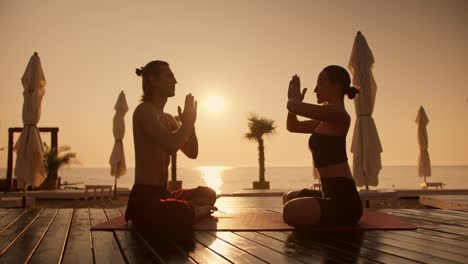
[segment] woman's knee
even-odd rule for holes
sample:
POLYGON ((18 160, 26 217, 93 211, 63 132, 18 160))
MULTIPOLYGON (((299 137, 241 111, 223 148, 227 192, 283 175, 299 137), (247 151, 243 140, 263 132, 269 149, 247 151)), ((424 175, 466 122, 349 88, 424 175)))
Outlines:
POLYGON ((283 205, 287 203, 287 202, 291 200, 299 197, 299 193, 302 191, 298 190, 296 191, 292 191, 286 192, 283 196, 283 205))
POLYGON ((283 218, 286 223, 292 226, 296 226, 313 225, 319 224, 320 218, 320 207, 317 200, 313 198, 298 198, 290 201, 285 204, 283 208, 283 218))

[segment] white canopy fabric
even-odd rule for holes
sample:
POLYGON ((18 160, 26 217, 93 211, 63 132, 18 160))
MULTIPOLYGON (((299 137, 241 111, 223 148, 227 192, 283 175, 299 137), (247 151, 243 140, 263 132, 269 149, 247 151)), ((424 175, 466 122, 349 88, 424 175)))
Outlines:
POLYGON ((125 125, 124 116, 128 111, 128 107, 124 92, 122 90, 119 95, 116 103, 114 108, 116 112, 113 119, 113 134, 115 139, 115 143, 110 157, 111 173, 112 176, 119 177, 126 173, 126 166, 124 150, 122 141, 124 137, 125 131, 125 125))
POLYGON ((425 178, 431 176, 431 166, 430 159, 428 151, 428 142, 427 125, 429 120, 423 107, 421 106, 419 109, 416 119, 416 122, 418 126, 418 133, 417 135, 419 146, 420 151, 418 159, 418 175, 425 178))
POLYGON ((357 186, 378 186, 378 175, 382 167, 380 154, 383 151, 374 120, 372 117, 377 90, 377 86, 372 73, 372 69, 374 62, 374 58, 365 38, 359 31, 355 38, 348 67, 352 74, 352 85, 359 89, 359 93, 354 100, 357 120, 356 119, 353 137, 351 147, 351 151, 353 154, 353 176, 357 186))
POLYGON ((14 149, 17 154, 15 169, 14 171, 16 178, 26 185, 39 186, 45 179, 45 170, 43 160, 44 151, 39 131, 37 127, 41 114, 41 107, 42 99, 45 93, 45 89, 46 81, 43 72, 40 59, 37 53, 33 54, 21 79, 24 90, 23 93, 24 100, 22 113, 23 125, 23 129, 19 138, 14 147, 14 149))

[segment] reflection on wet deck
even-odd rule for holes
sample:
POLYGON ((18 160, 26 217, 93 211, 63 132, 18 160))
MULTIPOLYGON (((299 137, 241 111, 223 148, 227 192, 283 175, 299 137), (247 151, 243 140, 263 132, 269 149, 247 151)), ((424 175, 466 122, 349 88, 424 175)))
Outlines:
MULTIPOLYGON (((367 231, 313 232, 279 231, 244 232, 209 232, 201 231, 166 235, 162 234, 153 235, 141 234, 131 231, 89 231, 90 226, 122 215, 118 209, 0 209, 0 263, 97 263, 101 262, 120 263, 310 263, 324 262, 335 263, 465 263, 468 258, 468 211, 434 210, 387 209, 383 211, 400 217, 418 226, 418 230, 408 231, 367 231)), ((221 197, 216 204, 223 212, 246 212, 266 210, 281 212, 281 197, 221 197)))

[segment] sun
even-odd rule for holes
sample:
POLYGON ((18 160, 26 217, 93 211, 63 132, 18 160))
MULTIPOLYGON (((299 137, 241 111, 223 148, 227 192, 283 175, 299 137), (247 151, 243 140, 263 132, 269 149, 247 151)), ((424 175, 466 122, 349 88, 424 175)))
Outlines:
POLYGON ((208 97, 207 98, 204 104, 206 109, 210 112, 215 113, 217 113, 223 110, 225 105, 225 103, 222 97, 213 95, 208 97))

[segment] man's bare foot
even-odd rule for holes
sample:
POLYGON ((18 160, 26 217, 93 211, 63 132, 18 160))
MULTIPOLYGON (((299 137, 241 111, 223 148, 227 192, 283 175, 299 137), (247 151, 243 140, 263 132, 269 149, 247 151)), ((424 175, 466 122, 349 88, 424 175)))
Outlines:
POLYGON ((195 214, 195 221, 199 221, 198 220, 203 218, 210 217, 213 212, 218 210, 218 208, 214 206, 210 205, 206 205, 200 206, 201 205, 192 204, 195 214))

